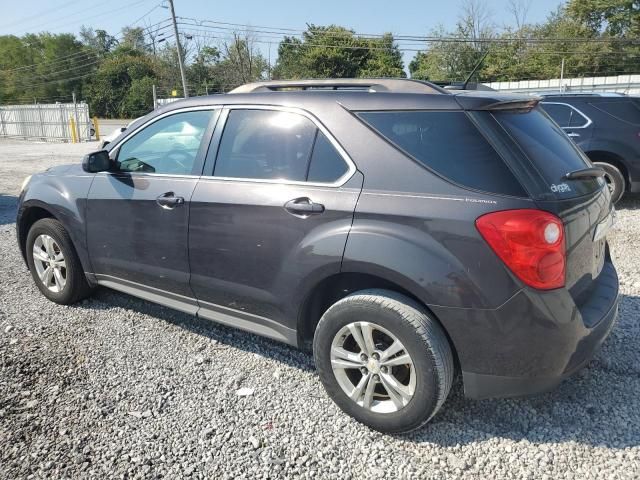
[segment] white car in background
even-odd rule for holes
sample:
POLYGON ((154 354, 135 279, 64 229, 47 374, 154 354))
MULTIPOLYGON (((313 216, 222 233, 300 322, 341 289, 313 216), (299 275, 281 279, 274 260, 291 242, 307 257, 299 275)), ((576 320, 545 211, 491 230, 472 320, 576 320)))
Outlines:
POLYGON ((138 117, 130 122, 125 126, 119 127, 114 130, 108 135, 102 137, 101 149, 104 148, 121 134, 141 117, 138 117))

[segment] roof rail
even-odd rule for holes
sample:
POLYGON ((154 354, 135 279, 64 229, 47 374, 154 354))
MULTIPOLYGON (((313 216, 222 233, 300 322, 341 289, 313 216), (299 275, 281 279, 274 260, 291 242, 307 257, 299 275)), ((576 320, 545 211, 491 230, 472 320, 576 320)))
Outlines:
POLYGON ((364 90, 372 92, 415 93, 428 93, 449 94, 446 90, 436 85, 423 81, 410 79, 392 78, 348 78, 346 79, 320 79, 298 80, 281 80, 257 82, 243 85, 236 88, 228 93, 249 93, 283 91, 300 90, 364 90))

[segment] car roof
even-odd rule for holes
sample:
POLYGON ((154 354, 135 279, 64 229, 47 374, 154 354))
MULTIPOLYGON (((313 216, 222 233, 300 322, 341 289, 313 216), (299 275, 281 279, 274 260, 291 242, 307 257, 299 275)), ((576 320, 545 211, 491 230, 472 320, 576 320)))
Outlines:
POLYGON ((172 110, 198 106, 255 105, 295 107, 312 110, 338 104, 348 110, 473 110, 493 109, 497 106, 512 106, 523 104, 530 107, 537 103, 538 98, 523 94, 504 93, 489 91, 446 90, 427 82, 405 79, 323 79, 311 80, 259 82, 242 86, 227 94, 220 94, 196 97, 173 102, 157 110, 163 113, 172 110))

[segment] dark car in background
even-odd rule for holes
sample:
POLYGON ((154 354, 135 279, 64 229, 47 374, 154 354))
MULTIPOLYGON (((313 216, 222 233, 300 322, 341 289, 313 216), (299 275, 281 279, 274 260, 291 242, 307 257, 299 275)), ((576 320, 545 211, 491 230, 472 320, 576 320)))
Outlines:
POLYGON ((587 155, 593 163, 606 171, 606 179, 610 186, 614 203, 618 201, 625 192, 640 192, 640 98, 614 93, 569 93, 543 94, 541 106, 587 155))
POLYGON ((448 91, 425 82, 395 79, 354 79, 257 83, 240 87, 231 93, 174 102, 141 118, 103 150, 86 156, 82 164, 54 168, 25 180, 18 202, 17 241, 38 289, 50 300, 67 305, 84 298, 100 285, 313 351, 319 376, 330 397, 348 414, 379 431, 394 432, 410 431, 428 422, 446 400, 456 371, 461 372, 466 396, 474 398, 519 396, 547 391, 586 364, 609 333, 617 315, 618 281, 605 238, 614 218, 611 198, 601 169, 595 167, 531 97, 490 92, 448 91))

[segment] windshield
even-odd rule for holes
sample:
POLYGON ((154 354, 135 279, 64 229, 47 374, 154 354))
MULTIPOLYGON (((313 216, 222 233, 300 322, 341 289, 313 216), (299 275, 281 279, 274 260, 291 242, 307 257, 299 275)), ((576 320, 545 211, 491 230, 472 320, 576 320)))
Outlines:
POLYGON ((570 180, 565 178, 567 173, 586 168, 591 166, 585 156, 579 149, 567 136, 564 131, 548 118, 540 109, 536 108, 528 112, 523 113, 519 111, 505 111, 494 114, 495 118, 517 143, 548 184, 550 191, 562 198, 570 198, 590 193, 598 189, 603 185, 601 179, 593 177, 570 180))

